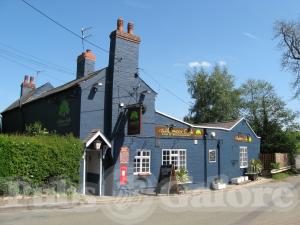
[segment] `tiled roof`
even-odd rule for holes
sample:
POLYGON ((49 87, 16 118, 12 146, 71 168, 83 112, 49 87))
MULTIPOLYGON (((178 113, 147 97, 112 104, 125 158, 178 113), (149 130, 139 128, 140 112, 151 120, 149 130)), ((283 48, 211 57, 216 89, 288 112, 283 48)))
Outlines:
POLYGON ((6 109, 2 112, 4 113, 5 112, 21 106, 34 101, 48 96, 54 94, 61 92, 77 85, 80 83, 85 81, 93 77, 104 70, 106 70, 106 67, 102 69, 94 72, 89 74, 89 75, 69 82, 65 84, 55 88, 49 83, 47 83, 40 87, 30 92, 26 95, 17 100, 6 109))
POLYGON ((240 123, 241 118, 239 118, 239 119, 227 121, 222 122, 208 123, 204 123, 198 124, 195 126, 200 126, 214 128, 219 128, 230 129, 235 126, 239 121, 240 123))

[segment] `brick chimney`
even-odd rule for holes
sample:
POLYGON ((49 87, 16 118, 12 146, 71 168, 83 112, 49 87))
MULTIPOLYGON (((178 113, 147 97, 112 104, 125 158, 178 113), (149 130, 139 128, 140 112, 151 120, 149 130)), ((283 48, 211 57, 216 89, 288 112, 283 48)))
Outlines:
POLYGON ((32 76, 29 77, 28 75, 25 75, 24 78, 24 80, 21 85, 21 97, 28 94, 31 91, 35 90, 36 87, 34 83, 34 77, 32 76), (30 79, 28 81, 28 77, 30 79))
POLYGON ((117 122, 119 107, 118 105, 112 103, 112 99, 118 99, 119 97, 118 90, 114 84, 122 85, 122 92, 127 91, 123 94, 132 92, 134 86, 138 85, 137 82, 136 75, 138 74, 139 46, 141 41, 140 37, 134 34, 134 25, 131 21, 127 25, 127 30, 123 28, 124 22, 121 17, 117 19, 116 29, 110 33, 110 39, 109 62, 107 77, 106 82, 107 99, 105 101, 106 110, 105 115, 104 131, 107 136, 111 136, 111 134, 117 122))
POLYGON ((95 71, 95 65, 96 57, 91 50, 87 49, 85 53, 84 51, 81 55, 78 56, 77 61, 77 76, 76 78, 78 79, 82 77, 86 76, 91 73, 95 71))

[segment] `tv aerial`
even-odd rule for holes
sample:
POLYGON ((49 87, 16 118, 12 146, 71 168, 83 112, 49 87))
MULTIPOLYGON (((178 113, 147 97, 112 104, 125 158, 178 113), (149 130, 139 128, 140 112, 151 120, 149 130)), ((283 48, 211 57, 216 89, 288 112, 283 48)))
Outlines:
POLYGON ((84 42, 86 39, 92 36, 92 34, 87 34, 87 31, 91 29, 92 29, 92 27, 88 27, 86 28, 82 27, 81 30, 81 34, 82 46, 83 52, 85 51, 84 42))

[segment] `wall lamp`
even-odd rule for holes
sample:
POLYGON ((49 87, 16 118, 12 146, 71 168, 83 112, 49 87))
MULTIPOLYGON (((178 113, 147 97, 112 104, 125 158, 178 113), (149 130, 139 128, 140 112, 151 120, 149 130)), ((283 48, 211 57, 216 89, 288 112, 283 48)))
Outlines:
POLYGON ((173 128, 177 126, 173 124, 168 124, 166 125, 170 133, 171 132, 173 131, 171 130, 175 129, 173 128))
POLYGON ((122 102, 120 103, 119 104, 119 108, 124 108, 125 104, 122 102))
POLYGON ((97 91, 99 87, 103 86, 103 83, 101 82, 95 82, 97 83, 93 84, 93 87, 94 91, 97 91))

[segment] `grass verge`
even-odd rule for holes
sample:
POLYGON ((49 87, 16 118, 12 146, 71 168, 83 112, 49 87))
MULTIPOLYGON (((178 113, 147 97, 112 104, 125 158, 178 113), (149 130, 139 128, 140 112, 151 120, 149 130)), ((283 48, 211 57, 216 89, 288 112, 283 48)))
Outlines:
POLYGON ((283 172, 275 174, 272 175, 272 179, 277 180, 282 180, 288 177, 295 175, 295 172, 293 171, 285 171, 287 172, 283 172))

